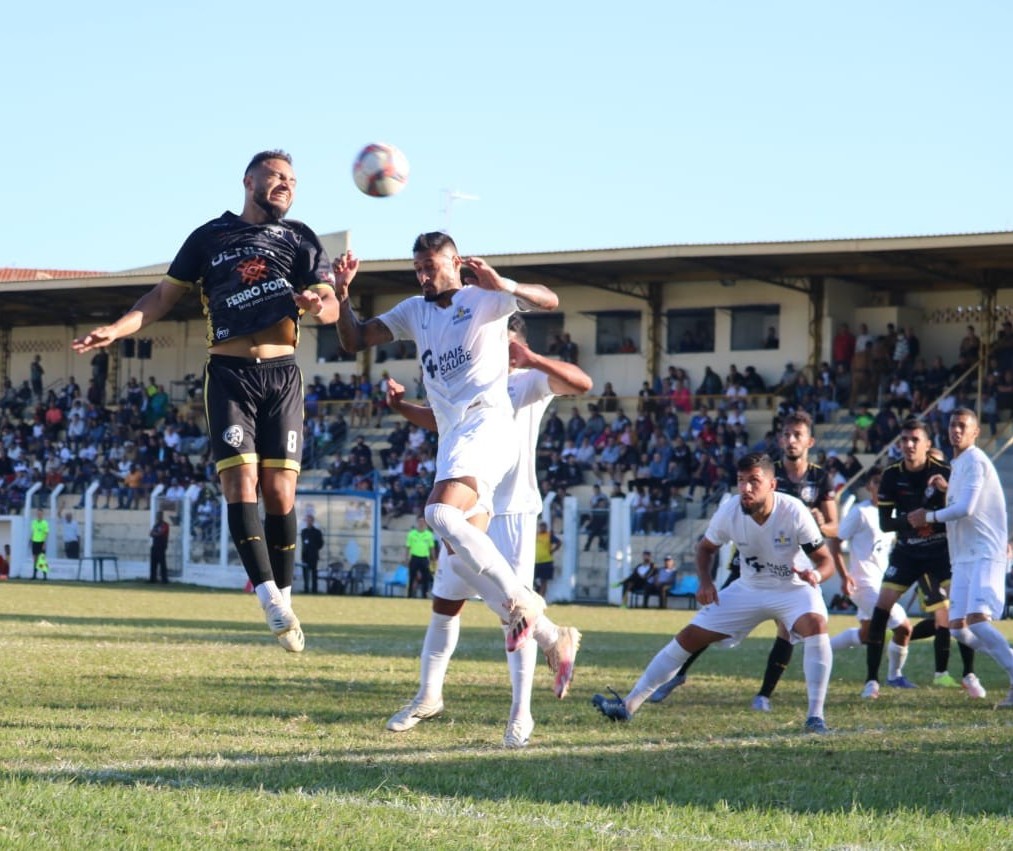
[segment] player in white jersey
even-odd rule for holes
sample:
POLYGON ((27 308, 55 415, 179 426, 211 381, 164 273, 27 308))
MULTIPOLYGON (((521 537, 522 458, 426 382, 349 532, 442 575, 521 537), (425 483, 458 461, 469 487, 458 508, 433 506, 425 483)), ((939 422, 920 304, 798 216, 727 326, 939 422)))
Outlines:
POLYGON ((519 283, 503 278, 480 257, 462 258, 449 234, 435 232, 419 235, 413 247, 413 265, 423 295, 408 298, 381 316, 361 322, 348 303, 349 286, 359 263, 349 252, 334 262, 340 282, 336 291, 341 309, 337 326, 342 348, 354 352, 397 339, 413 340, 417 346, 427 397, 432 406, 439 435, 436 481, 425 509, 427 524, 461 556, 455 563, 497 616, 508 616, 507 648, 510 653, 524 645, 545 604, 541 597, 523 585, 487 534, 493 489, 507 473, 517 457, 517 437, 508 392, 507 320, 517 309, 555 310, 559 298, 545 286, 519 283))
POLYGON ((822 714, 833 659, 827 629, 827 610, 818 585, 834 572, 834 562, 814 517, 799 499, 778 492, 773 462, 766 454, 755 453, 744 456, 737 464, 738 497, 727 500, 714 514, 697 548, 696 563, 700 584, 696 599, 704 607, 680 633, 655 656, 627 697, 595 695, 592 702, 607 718, 627 722, 658 687, 670 680, 691 654, 713 643, 737 644, 759 624, 772 619, 789 626, 790 640, 804 642, 804 670, 809 701, 805 730, 818 733, 828 732, 822 714), (740 579, 718 593, 711 576, 711 563, 722 545, 733 541, 740 554, 740 579))
MULTIPOLYGON (((520 440, 517 463, 495 489, 489 535, 526 585, 533 580, 535 526, 542 504, 536 476, 534 452, 543 414, 556 394, 585 394, 592 384, 590 378, 576 365, 542 357, 530 351, 525 344, 523 320, 515 314, 510 323, 510 361, 512 370, 507 383, 520 440)), ((415 697, 387 721, 387 728, 396 733, 411 729, 421 720, 435 716, 443 710, 442 690, 447 668, 459 636, 460 610, 476 590, 449 566, 457 557, 442 550, 433 589, 433 611, 422 648, 419 689, 415 697)), ((510 716, 504 737, 505 747, 526 747, 534 727, 530 704, 537 650, 535 644, 529 642, 517 652, 507 654, 513 697, 510 716)), ((558 627, 542 613, 534 625, 533 636, 555 673, 554 692, 561 699, 566 696, 581 635, 574 627, 558 627)), ((403 401, 404 388, 392 380, 387 399, 390 407, 423 428, 436 428, 431 409, 403 401)))
POLYGON ((950 596, 950 631, 960 641, 977 639, 976 649, 984 650, 1005 669, 1010 678, 1010 690, 996 708, 1013 708, 1013 650, 991 620, 1001 617, 1004 608, 1008 534, 1007 512, 1005 495, 994 466, 986 454, 975 445, 980 429, 977 414, 966 407, 952 411, 949 422, 949 438, 954 451, 949 483, 936 476, 929 484, 946 491, 946 507, 933 511, 919 510, 908 514, 909 523, 916 527, 938 522, 945 522, 952 569, 950 596))
MULTIPOLYGON (((838 538, 850 544, 850 574, 856 586, 850 596, 858 609, 857 616, 860 625, 843 631, 831 639, 831 647, 834 652, 863 645, 867 637, 872 614, 878 600, 881 586, 895 534, 882 532, 879 525, 878 496, 882 472, 881 468, 873 467, 867 472, 865 485, 870 498, 853 505, 839 525, 838 538)), ((912 627, 906 613, 899 603, 893 603, 887 624, 892 631, 892 640, 888 648, 890 681, 896 681, 903 676, 903 669, 907 656, 912 627)))

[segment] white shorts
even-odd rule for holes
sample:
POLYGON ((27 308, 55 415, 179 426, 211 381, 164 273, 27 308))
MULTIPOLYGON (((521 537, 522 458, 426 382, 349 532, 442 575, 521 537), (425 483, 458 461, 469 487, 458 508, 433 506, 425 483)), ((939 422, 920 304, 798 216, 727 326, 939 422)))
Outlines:
POLYGON ((807 585, 785 584, 784 589, 760 590, 748 587, 740 580, 719 591, 719 603, 705 606, 690 622, 701 628, 729 636, 728 640, 721 642, 727 646, 733 646, 739 643, 759 624, 768 620, 778 621, 788 629, 790 639, 793 644, 803 639, 790 629, 802 616, 812 613, 819 614, 826 620, 828 612, 820 589, 807 585))
POLYGON ((950 621, 963 619, 969 614, 977 613, 986 615, 996 620, 1001 618, 1005 603, 1005 577, 1007 566, 1006 560, 978 560, 976 561, 953 561, 952 566, 949 615, 950 621))
MULTIPOLYGON (((870 621, 879 597, 879 589, 860 585, 850 597, 857 607, 857 617, 859 621, 870 621)), ((899 603, 895 603, 890 610, 888 624, 888 628, 894 630, 908 619, 904 609, 899 603)))
MULTIPOLYGON (((533 514, 509 514, 495 516, 491 519, 488 531, 489 536, 496 548, 506 559, 522 583, 528 588, 533 584, 535 535, 537 526, 537 516, 533 514)), ((448 600, 463 600, 476 596, 476 591, 466 579, 455 572, 449 564, 446 547, 441 547, 432 589, 433 596, 448 600)))
POLYGON ((489 407, 479 407, 468 413, 465 418, 447 434, 439 436, 435 478, 437 482, 450 479, 473 478, 477 480, 479 503, 486 513, 492 514, 492 498, 495 487, 503 479, 516 463, 518 458, 518 435, 511 411, 489 407))

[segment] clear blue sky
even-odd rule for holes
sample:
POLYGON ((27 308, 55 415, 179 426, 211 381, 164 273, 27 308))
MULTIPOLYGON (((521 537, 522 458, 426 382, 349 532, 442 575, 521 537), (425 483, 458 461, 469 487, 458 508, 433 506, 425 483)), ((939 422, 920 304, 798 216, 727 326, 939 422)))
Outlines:
POLYGON ((256 150, 281 146, 292 153, 300 187, 291 214, 323 234, 350 228, 354 250, 364 259, 405 258, 418 231, 449 227, 464 254, 486 254, 682 243, 835 238, 1013 230, 1011 155, 1013 5, 1007 2, 677 2, 567 2, 321 3, 212 1, 56 3, 16 3, 5 14, 0 103, 4 128, 4 202, 0 208, 0 266, 118 270, 170 260, 190 230, 225 210, 242 207, 242 167, 256 150), (410 184, 397 198, 372 199, 358 193, 350 177, 351 160, 362 145, 378 139, 400 145, 412 164, 410 184), (444 210, 443 189, 480 196, 444 210))

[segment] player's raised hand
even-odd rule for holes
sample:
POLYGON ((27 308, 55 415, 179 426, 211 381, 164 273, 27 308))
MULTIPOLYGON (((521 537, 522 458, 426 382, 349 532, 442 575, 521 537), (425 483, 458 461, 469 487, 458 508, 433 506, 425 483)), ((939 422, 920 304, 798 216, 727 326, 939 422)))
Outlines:
POLYGON ((462 271, 462 279, 483 289, 494 291, 509 291, 508 286, 496 270, 480 257, 467 257, 461 259, 465 267, 462 271))
POLYGON ((94 350, 95 349, 106 347, 116 339, 115 335, 108 326, 100 326, 80 337, 74 339, 71 344, 72 349, 79 354, 94 350))
POLYGON ((350 249, 332 262, 332 267, 335 277, 335 293, 339 301, 348 299, 349 286, 357 273, 360 261, 350 249))
POLYGON ((512 368, 522 369, 532 367, 535 363, 533 359, 531 350, 523 343, 517 340, 511 340, 509 344, 509 363, 512 368))
POLYGON ((300 292, 293 291, 293 298, 298 308, 305 313, 315 317, 318 316, 323 308, 323 302, 318 294, 312 290, 307 290, 300 292))
POLYGON ((394 378, 389 378, 386 395, 386 402, 390 410, 395 412, 399 412, 401 403, 406 392, 405 387, 398 382, 394 378))

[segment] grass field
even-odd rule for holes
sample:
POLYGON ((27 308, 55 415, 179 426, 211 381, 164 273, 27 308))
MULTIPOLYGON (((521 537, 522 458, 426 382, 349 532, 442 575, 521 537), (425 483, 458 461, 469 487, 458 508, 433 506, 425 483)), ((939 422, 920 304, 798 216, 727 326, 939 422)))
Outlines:
MULTIPOLYGON (((986 657, 977 666, 990 700, 970 702, 960 690, 885 691, 876 703, 860 701, 865 654, 849 650, 836 658, 826 715, 831 736, 804 735, 805 697, 799 651, 766 716, 748 710, 774 631, 766 627, 736 651, 711 650, 698 662, 690 682, 661 706, 646 705, 627 726, 608 723, 590 706, 590 696, 610 684, 625 693, 650 658, 688 618, 688 613, 555 606, 549 614, 584 630, 585 640, 570 698, 556 702, 546 666, 539 669, 533 708, 537 724, 530 748, 517 752, 500 747, 510 696, 500 633, 480 604, 467 605, 461 641, 445 690, 446 713, 402 735, 385 732, 384 721, 416 690, 417 656, 429 611, 427 601, 300 596, 296 607, 308 636, 305 654, 286 655, 269 635, 253 596, 191 588, 124 584, 102 586, 20 581, 0 586, 3 631, 0 845, 5 848, 695 848, 1013 848, 1013 713, 992 711, 1007 686, 1005 675, 986 657)), ((920 684, 932 679, 931 641, 913 646, 906 673, 920 684)), ((851 618, 834 617, 831 633, 852 625, 851 618)), ((959 675, 959 656, 954 648, 951 671, 959 675)))

